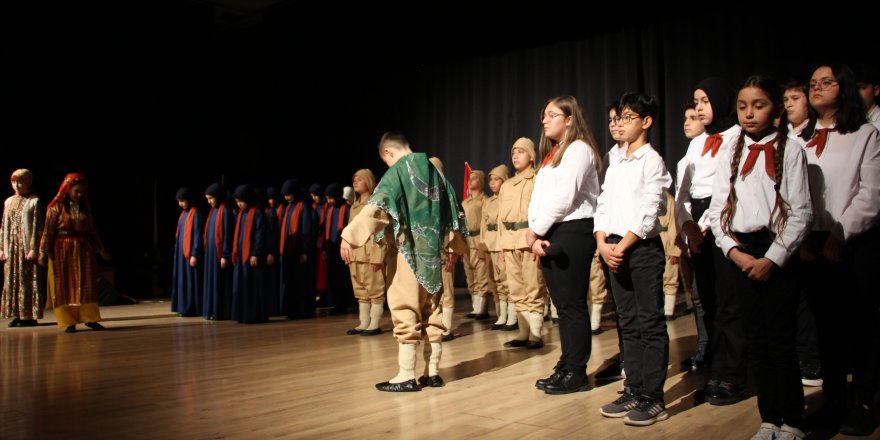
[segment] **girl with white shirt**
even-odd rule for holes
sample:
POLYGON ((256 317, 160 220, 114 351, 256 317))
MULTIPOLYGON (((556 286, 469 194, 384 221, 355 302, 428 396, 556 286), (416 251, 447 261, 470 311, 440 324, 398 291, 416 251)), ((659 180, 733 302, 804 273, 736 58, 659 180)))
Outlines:
POLYGON ((596 251, 596 243, 593 237, 593 220, 599 188, 598 177, 601 164, 595 141, 576 99, 571 96, 561 96, 549 100, 543 110, 541 120, 543 127, 540 149, 543 160, 538 172, 528 211, 527 243, 535 255, 541 257, 541 267, 552 299, 558 310, 562 353, 552 375, 536 383, 537 387, 549 394, 561 394, 589 390, 590 386, 585 367, 592 351, 587 296, 590 261, 596 251))
POLYGON ((676 210, 679 229, 683 234, 689 249, 697 285, 698 296, 704 310, 704 324, 710 341, 707 349, 699 348, 695 356, 711 359, 710 379, 704 388, 705 400, 714 405, 726 405, 736 403, 744 397, 746 378, 746 364, 743 358, 745 337, 736 296, 719 296, 716 292, 715 259, 722 258, 715 246, 707 211, 711 201, 714 177, 722 157, 726 156, 740 134, 740 128, 736 123, 734 91, 723 78, 714 77, 703 80, 695 87, 694 100, 697 117, 704 125, 706 131, 692 140, 684 158, 686 163, 676 197, 676 210))
POLYGON ((795 343, 796 320, 799 292, 790 260, 807 233, 812 216, 804 154, 798 143, 787 138, 788 125, 784 113, 782 90, 778 83, 766 76, 751 76, 739 91, 736 105, 740 125, 743 129, 733 149, 724 155, 715 177, 711 204, 708 211, 715 242, 726 259, 718 262, 718 296, 739 296, 749 356, 757 385, 758 407, 763 422, 752 440, 802 439, 804 401, 795 343), (779 129, 774 126, 774 119, 782 117, 779 129))
POLYGON ((595 219, 595 238, 602 258, 611 271, 610 279, 624 344, 623 359, 626 373, 625 388, 620 398, 602 407, 600 413, 607 417, 623 418, 625 424, 645 426, 668 418, 663 398, 668 360, 669 341, 663 309, 663 275, 665 264, 665 255, 660 236, 659 214, 665 210, 666 194, 672 183, 662 158, 647 141, 648 130, 653 126, 658 110, 655 98, 642 94, 629 93, 622 97, 619 105, 622 130, 622 144, 628 146, 625 155, 608 169, 601 194, 598 198, 595 219))
POLYGON ((853 72, 848 67, 823 65, 813 71, 809 84, 811 105, 818 115, 814 127, 808 126, 801 135, 807 141, 805 147, 814 215, 812 231, 801 247, 801 256, 805 261, 803 274, 806 295, 814 314, 818 330, 823 379, 824 407, 815 419, 819 426, 837 428, 846 435, 869 435, 877 426, 872 407, 880 366, 880 299, 877 294, 880 259, 880 230, 877 226, 880 209, 880 142, 877 129, 867 123, 853 72), (853 389, 857 402, 856 407, 848 408, 846 375, 848 365, 853 375, 853 389), (850 350, 847 341, 858 340, 850 350))

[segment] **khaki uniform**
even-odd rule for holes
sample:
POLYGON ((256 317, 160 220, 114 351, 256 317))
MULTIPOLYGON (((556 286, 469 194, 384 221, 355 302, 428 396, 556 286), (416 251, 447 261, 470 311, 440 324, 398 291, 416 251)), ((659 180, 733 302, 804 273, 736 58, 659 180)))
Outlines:
POLYGON ((539 267, 526 243, 526 231, 528 227, 528 207, 534 186, 536 174, 533 169, 529 168, 522 173, 515 175, 503 184, 498 196, 500 200, 498 221, 499 227, 498 247, 505 252, 505 267, 508 292, 508 302, 515 302, 517 312, 544 313, 545 298, 541 288, 539 267))
MULTIPOLYGON (((366 205, 360 213, 342 232, 342 238, 354 248, 363 246, 375 234, 385 228, 387 276, 391 281, 388 286, 387 301, 391 314, 394 327, 393 333, 399 343, 416 344, 426 337, 429 342, 439 342, 445 329, 441 321, 440 294, 430 295, 418 282, 413 272, 402 255, 389 244, 388 240, 393 240, 394 233, 389 216, 375 205, 366 205)), ((449 244, 458 252, 463 253, 467 250, 460 237, 456 235, 449 244)))
POLYGON ((478 192, 462 202, 462 207, 464 211, 470 235, 466 238, 468 253, 462 260, 467 280, 469 293, 485 298, 493 288, 494 281, 489 277, 489 266, 484 258, 485 252, 482 242, 481 231, 481 222, 483 214, 483 204, 487 198, 484 193, 478 192))
POLYGON ((498 195, 493 195, 485 200, 483 204, 483 213, 480 226, 480 232, 482 240, 481 247, 484 252, 489 255, 489 272, 495 285, 494 294, 496 303, 499 301, 507 301, 508 291, 506 283, 504 266, 500 261, 500 253, 502 250, 499 245, 499 235, 498 212, 500 204, 500 199, 498 195))
MULTIPOLYGON (((385 271, 384 265, 386 257, 385 245, 376 243, 371 237, 362 247, 353 248, 353 262, 349 265, 354 295, 360 303, 383 304, 385 297, 385 271), (383 264, 382 270, 372 271, 372 264, 383 264)), ((358 202, 351 209, 349 223, 350 225, 366 205, 358 202)))
MULTIPOLYGON (((675 201, 672 195, 667 193, 667 211, 658 217, 661 229, 660 236, 663 243, 665 255, 680 257, 681 251, 675 241, 678 234, 675 217, 675 201)), ((671 263, 667 257, 663 278, 663 284, 664 294, 669 295, 676 295, 678 290, 680 267, 679 263, 671 263)))

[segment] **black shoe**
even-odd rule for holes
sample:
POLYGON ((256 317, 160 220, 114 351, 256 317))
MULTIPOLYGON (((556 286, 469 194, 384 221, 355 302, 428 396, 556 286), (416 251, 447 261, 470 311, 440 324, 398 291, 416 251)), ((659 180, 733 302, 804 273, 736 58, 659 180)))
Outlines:
POLYGON ((602 333, 603 331, 601 327, 600 328, 594 329, 591 330, 592 335, 598 335, 602 333))
POLYGON ((559 322, 559 318, 558 317, 556 318, 551 318, 551 322, 555 324, 559 322))
POLYGON ((365 331, 361 329, 353 328, 355 329, 350 329, 346 331, 346 335, 359 335, 363 333, 365 331))
POLYGON ((674 314, 670 315, 665 315, 665 320, 668 321, 674 321, 676 319, 676 315, 674 314))
POLYGON ((375 385, 376 389, 380 391, 393 392, 411 392, 420 391, 421 387, 417 384, 415 379, 411 379, 401 383, 395 383, 385 382, 379 383, 375 385))
POLYGON ((65 329, 65 333, 74 333, 78 330, 76 330, 76 325, 70 325, 65 329))
POLYGON ((619 360, 615 360, 605 368, 599 371, 595 375, 595 381, 614 381, 619 380, 624 378, 622 371, 622 364, 619 360))
POLYGON ((868 436, 874 432, 877 427, 877 422, 874 417, 870 408, 865 408, 862 404, 858 404, 850 410, 840 427, 839 433, 851 436, 868 436))
POLYGON ((504 326, 504 324, 499 324, 495 323, 490 326, 490 330, 501 330, 504 326))
POLYGON ((546 322, 551 320, 551 317, 548 315, 546 315, 543 317, 543 321, 546 322))
POLYGON ((418 382, 422 387, 443 387, 445 384, 443 380, 438 374, 434 376, 423 376, 419 377, 418 382))
POLYGON ((819 360, 815 360, 804 363, 800 363, 800 367, 802 382, 802 386, 817 387, 824 385, 821 373, 821 366, 819 360))
POLYGON ((565 374, 556 381, 547 383, 543 389, 548 394, 565 394, 583 391, 587 391, 592 388, 589 382, 587 375, 583 372, 579 372, 565 371, 565 374))
POLYGON ((718 382, 717 386, 711 394, 708 389, 709 384, 707 384, 707 389, 705 399, 711 404, 717 406, 731 405, 739 402, 744 399, 746 388, 744 385, 736 384, 722 380, 718 382))
POLYGON ((97 331, 101 330, 105 330, 105 327, 100 324, 96 322, 88 322, 84 325, 87 326, 87 327, 97 331))
POLYGON ((477 315, 474 313, 469 313, 465 315, 464 314, 464 318, 468 319, 472 319, 477 315))
POLYGON ((474 321, 475 320, 482 321, 491 319, 491 316, 487 313, 483 313, 481 314, 477 314, 473 316, 474 321))
POLYGON ((20 321, 18 318, 14 318, 7 326, 11 328, 19 326, 20 321))
POLYGON ((515 348, 524 347, 528 344, 528 340, 520 340, 514 339, 508 341, 503 344, 504 347, 511 348, 515 348))
POLYGON ((382 332, 381 328, 375 328, 377 329, 367 330, 363 330, 360 334, 360 336, 374 336, 382 334, 382 332))
POLYGON ((544 347, 543 341, 540 339, 535 341, 529 340, 528 341, 525 346, 528 349, 539 349, 544 347))
POLYGON ((544 390, 544 388, 548 383, 557 382, 561 377, 565 375, 565 370, 563 366, 558 366, 554 368, 554 372, 548 377, 544 379, 540 379, 536 381, 535 386, 539 389, 544 390))
POLYGON ((503 325, 501 329, 503 331, 514 331, 519 329, 518 323, 511 325, 503 325))
POLYGON ((450 333, 443 335, 442 336, 441 340, 444 342, 446 342, 454 340, 456 338, 455 334, 450 332, 450 333))
POLYGON ((20 320, 18 324, 18 327, 31 327, 38 326, 38 324, 37 320, 20 320))
MULTIPOLYGON (((699 346, 694 354, 689 358, 682 362, 682 367, 692 371, 696 371, 700 369, 706 368, 708 366, 706 350, 705 346, 699 346)), ((717 386, 717 379, 716 384, 717 386)))

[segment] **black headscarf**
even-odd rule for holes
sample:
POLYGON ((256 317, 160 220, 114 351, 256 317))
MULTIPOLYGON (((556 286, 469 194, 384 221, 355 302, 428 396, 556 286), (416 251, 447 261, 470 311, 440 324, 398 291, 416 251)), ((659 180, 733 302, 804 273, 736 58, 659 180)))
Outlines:
POLYGON ((245 202, 249 205, 255 205, 256 201, 256 197, 252 186, 248 184, 238 185, 235 190, 232 196, 235 199, 239 199, 245 202))
POLYGON ((711 124, 705 126, 706 132, 710 134, 720 133, 734 126, 737 122, 734 103, 735 103, 735 91, 724 78, 718 77, 710 77, 702 81, 695 86, 694 90, 700 89, 705 92, 711 104, 713 113, 713 120, 711 124))
POLYGON ((223 186, 218 183, 213 183, 209 185, 205 191, 205 194, 211 196, 215 198, 219 201, 225 200, 227 193, 223 186))
POLYGON ((176 196, 176 200, 180 201, 184 200, 190 203, 195 203, 195 196, 194 192, 190 189, 186 187, 182 187, 177 191, 176 196))

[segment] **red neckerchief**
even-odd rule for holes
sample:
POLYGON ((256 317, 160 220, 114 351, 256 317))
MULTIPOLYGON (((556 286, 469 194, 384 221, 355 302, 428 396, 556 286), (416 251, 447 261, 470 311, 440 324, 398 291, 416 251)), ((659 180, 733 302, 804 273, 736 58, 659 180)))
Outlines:
POLYGON ((175 239, 179 238, 180 226, 180 222, 183 217, 184 213, 188 214, 184 229, 183 255, 187 260, 191 258, 192 236, 196 208, 192 207, 187 211, 181 211, 178 221, 178 227, 175 235, 175 239))

